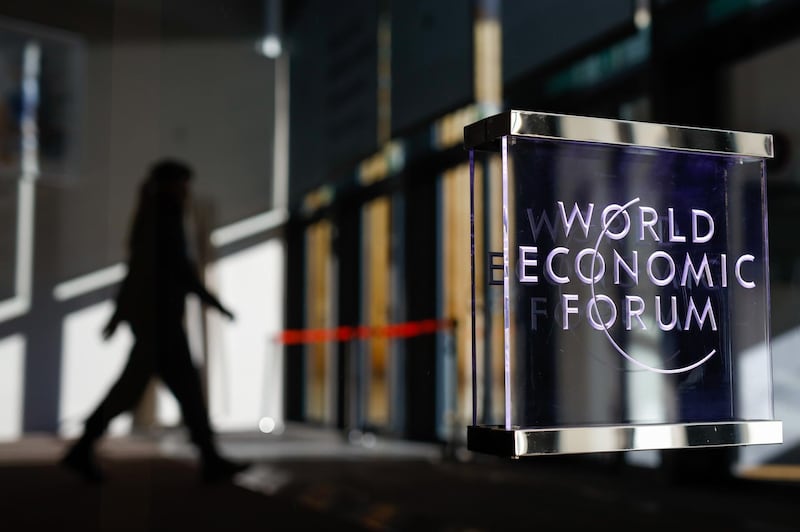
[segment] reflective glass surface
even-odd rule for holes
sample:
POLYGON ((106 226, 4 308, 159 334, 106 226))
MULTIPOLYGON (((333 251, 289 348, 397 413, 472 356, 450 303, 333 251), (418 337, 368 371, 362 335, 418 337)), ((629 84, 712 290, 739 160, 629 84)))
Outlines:
POLYGON ((503 163, 505 361, 505 428, 640 423, 679 423, 771 419, 768 289, 763 161, 759 158, 524 138, 506 135, 501 144, 503 163))

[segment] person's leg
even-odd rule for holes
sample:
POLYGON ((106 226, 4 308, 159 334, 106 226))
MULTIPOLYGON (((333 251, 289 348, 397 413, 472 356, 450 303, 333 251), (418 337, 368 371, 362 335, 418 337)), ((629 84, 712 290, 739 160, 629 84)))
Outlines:
POLYGON ((216 454, 216 450, 213 440, 213 434, 208 417, 198 372, 192 363, 187 341, 183 334, 173 334, 168 344, 163 347, 170 351, 159 355, 159 374, 164 382, 176 398, 180 406, 183 419, 189 431, 192 440, 198 448, 203 456, 216 454))
POLYGON ((181 331, 174 334, 168 343, 169 353, 162 353, 159 359, 159 371, 160 375, 179 403, 184 421, 187 426, 192 440, 199 450, 203 463, 203 473, 208 480, 217 480, 228 477, 246 468, 247 464, 237 464, 222 458, 218 452, 210 423, 198 372, 192 362, 185 334, 181 331))
POLYGON ((111 420, 123 412, 132 408, 140 398, 154 372, 152 353, 144 342, 137 341, 132 350, 127 363, 122 373, 105 397, 86 421, 83 434, 70 449, 61 462, 71 467, 90 480, 100 480, 102 475, 94 460, 94 444, 102 436, 111 420))

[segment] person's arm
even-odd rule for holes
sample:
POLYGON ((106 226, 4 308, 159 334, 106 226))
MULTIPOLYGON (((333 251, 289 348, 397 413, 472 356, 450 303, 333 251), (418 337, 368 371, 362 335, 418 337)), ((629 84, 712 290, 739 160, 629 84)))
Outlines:
POLYGON ((204 304, 214 307, 221 313, 233 321, 234 317, 233 313, 224 306, 215 295, 209 292, 201 281, 196 268, 190 261, 187 261, 187 274, 189 285, 189 291, 193 292, 198 295, 198 296, 204 304))
POLYGON ((107 324, 103 329, 102 333, 105 340, 111 339, 119 324, 122 320, 120 314, 118 306, 107 324))
POLYGON ((114 312, 102 331, 103 337, 106 340, 110 339, 115 332, 119 324, 124 320, 129 304, 129 298, 130 286, 129 276, 126 275, 120 287, 115 300, 115 307, 114 312))

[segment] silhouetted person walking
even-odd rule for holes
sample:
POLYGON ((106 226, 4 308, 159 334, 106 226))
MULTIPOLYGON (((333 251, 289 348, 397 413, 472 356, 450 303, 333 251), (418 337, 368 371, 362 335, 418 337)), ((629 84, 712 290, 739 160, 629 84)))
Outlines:
POLYGON ((95 460, 94 445, 105 431, 110 421, 122 412, 132 409, 139 401, 151 377, 157 374, 178 400, 184 421, 201 456, 203 477, 208 480, 223 480, 244 469, 247 465, 232 462, 221 457, 216 448, 197 371, 193 364, 183 325, 185 298, 188 292, 196 293, 204 303, 214 307, 232 320, 233 316, 204 286, 188 255, 183 223, 184 212, 192 171, 183 163, 167 160, 154 165, 142 186, 129 242, 129 270, 117 296, 115 312, 103 332, 106 338, 111 336, 120 322, 127 321, 135 337, 135 342, 123 373, 86 422, 83 434, 61 461, 89 480, 101 480, 103 475, 95 460))

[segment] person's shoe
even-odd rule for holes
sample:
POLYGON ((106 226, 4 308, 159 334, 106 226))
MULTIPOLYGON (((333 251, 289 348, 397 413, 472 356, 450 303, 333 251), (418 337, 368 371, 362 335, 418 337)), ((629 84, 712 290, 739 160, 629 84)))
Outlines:
POLYGON ((59 463, 65 467, 76 473, 86 481, 92 483, 99 483, 105 481, 105 475, 95 460, 93 451, 78 444, 72 447, 62 458, 59 463))
POLYGON ((234 462, 221 457, 216 458, 204 461, 202 468, 202 477, 205 482, 218 482, 230 480, 235 475, 244 471, 249 468, 252 464, 248 462, 234 462))

